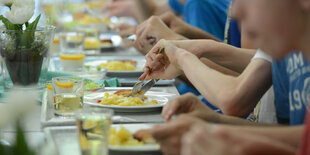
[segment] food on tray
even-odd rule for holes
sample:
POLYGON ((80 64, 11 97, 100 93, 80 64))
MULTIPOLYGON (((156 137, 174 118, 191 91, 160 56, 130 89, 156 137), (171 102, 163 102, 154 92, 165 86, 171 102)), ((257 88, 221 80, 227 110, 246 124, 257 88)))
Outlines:
POLYGON ((79 70, 83 69, 85 54, 74 54, 64 53, 59 56, 60 57, 60 61, 62 66, 65 71, 72 71, 79 70))
POLYGON ((106 1, 91 1, 84 3, 86 4, 91 8, 100 8, 104 7, 104 5, 108 2, 106 1))
POLYGON ((159 104, 157 100, 154 100, 148 101, 146 96, 143 97, 144 101, 140 97, 126 97, 122 95, 113 94, 107 93, 105 93, 104 97, 100 100, 97 101, 97 103, 104 105, 124 106, 142 106, 157 105, 159 104))
POLYGON ((104 9, 105 5, 107 4, 106 0, 103 1, 103 2, 95 0, 97 1, 90 1, 79 3, 73 3, 65 1, 62 1, 66 3, 62 3, 60 8, 58 3, 52 4, 43 4, 44 10, 47 17, 49 17, 49 21, 48 19, 49 24, 58 26, 56 28, 62 30, 67 29, 72 29, 77 27, 75 26, 81 26, 79 25, 88 26, 94 26, 92 25, 100 26, 100 28, 106 28, 107 26, 112 24, 112 23, 109 16, 105 16, 99 15, 104 9))
POLYGON ((87 49, 99 49, 101 44, 99 40, 96 38, 91 37, 87 37, 85 40, 84 44, 84 48, 87 49))
POLYGON ((143 129, 136 131, 133 135, 133 137, 139 141, 143 142, 145 144, 155 144, 156 142, 155 140, 150 133, 149 130, 143 129))
POLYGON ((87 15, 85 15, 82 19, 81 17, 80 24, 83 25, 88 25, 92 23, 100 23, 102 20, 100 18, 94 17, 87 15))
POLYGON ((122 126, 121 126, 119 130, 118 130, 115 128, 111 128, 109 134, 109 142, 110 146, 136 146, 143 145, 143 142, 137 140, 133 138, 133 137, 132 133, 122 126))
POLYGON ((136 70, 135 64, 130 63, 130 62, 114 61, 108 61, 110 62, 100 64, 101 67, 103 68, 107 68, 109 72, 110 71, 132 71, 136 70))
MULTIPOLYGON (((113 94, 120 95, 121 95, 125 97, 129 97, 132 93, 132 90, 128 89, 122 89, 117 91, 113 94)), ((134 97, 137 97, 142 98, 144 96, 144 92, 141 91, 137 93, 137 95, 136 93, 134 97)), ((143 99, 148 99, 146 97, 143 99)))
POLYGON ((102 84, 100 85, 93 81, 85 81, 84 84, 84 90, 94 90, 99 88, 103 88, 104 86, 104 84, 102 84))
POLYGON ((110 39, 102 39, 100 40, 101 44, 101 47, 108 47, 113 46, 113 41, 110 39))
POLYGON ((121 126, 119 130, 115 129, 117 128, 112 128, 110 129, 109 138, 109 142, 110 146, 140 146, 146 144, 153 144, 157 143, 155 141, 150 134, 147 134, 147 130, 143 130, 143 134, 141 131, 141 130, 135 133, 134 135, 128 130, 122 126, 121 126), (138 132, 138 137, 137 135, 138 132))
POLYGON ((137 65, 137 61, 133 60, 117 60, 115 61, 120 61, 124 63, 129 63, 135 66, 137 65))
POLYGON ((101 47, 109 47, 113 46, 113 44, 112 40, 108 39, 99 40, 99 39, 91 37, 87 37, 85 40, 84 44, 84 48, 87 49, 99 49, 101 47))

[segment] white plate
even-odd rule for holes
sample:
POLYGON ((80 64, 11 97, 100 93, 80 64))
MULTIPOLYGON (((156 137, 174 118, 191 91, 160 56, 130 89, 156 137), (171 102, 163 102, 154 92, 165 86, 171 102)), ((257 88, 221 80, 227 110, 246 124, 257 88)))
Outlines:
MULTIPOLYGON (((73 127, 51 127, 45 128, 44 132, 47 136, 55 145, 59 155, 73 154, 78 155, 80 154, 78 140, 77 132, 77 128, 72 126, 73 127)), ((149 145, 137 146, 130 147, 118 146, 111 146, 110 145, 109 150, 113 152, 124 152, 128 155, 129 154, 134 154, 144 152, 159 152, 159 145, 157 144, 147 144, 149 145)), ((155 125, 153 124, 124 124, 123 126, 127 129, 133 133, 141 129, 148 129, 155 125)), ((112 125, 112 127, 116 128, 120 128, 121 125, 112 125)))
MULTIPOLYGON (((133 61, 137 61, 136 68, 136 70, 134 71, 107 71, 106 76, 111 77, 124 77, 128 78, 129 77, 139 77, 143 72, 143 68, 144 66, 146 61, 142 59, 143 60, 139 59, 141 60, 135 60, 133 61)), ((98 66, 102 63, 107 63, 108 61, 108 60, 99 60, 97 61, 86 62, 85 65, 87 66, 98 66)), ((127 59, 116 59, 114 60, 111 61, 119 60, 129 60, 127 59)), ((110 61, 112 60, 109 60, 110 61)))
MULTIPOLYGON (((134 71, 108 71, 106 75, 106 76, 111 77, 121 77, 126 78, 130 77, 133 78, 137 78, 143 73, 142 71, 146 61, 144 56, 137 56, 133 57, 125 56, 120 57, 114 56, 98 56, 94 57, 88 56, 85 58, 85 62, 84 65, 86 65, 96 67, 100 65, 100 64, 108 61, 121 60, 132 60, 137 61, 136 69, 138 70, 134 71)), ((50 62, 49 71, 62 71, 62 67, 60 62, 60 58, 58 57, 53 57, 50 62)))
MULTIPOLYGON (((155 111, 159 110, 168 102, 168 98, 164 97, 154 94, 156 92, 152 92, 150 91, 145 94, 148 98, 148 100, 156 100, 160 103, 157 105, 138 106, 124 106, 108 105, 104 105, 97 103, 97 101, 102 99, 102 98, 106 92, 97 92, 88 94, 84 96, 84 104, 86 104, 92 106, 100 107, 105 108, 110 108, 117 112, 140 112, 155 111)), ((106 91, 109 93, 113 93, 116 91, 106 91)))
MULTIPOLYGON (((164 121, 161 116, 160 114, 160 110, 156 111, 148 112, 150 111, 135 113, 131 112, 117 113, 113 116, 113 122, 116 123, 126 124, 131 123, 163 123, 164 121)), ((75 119, 73 118, 67 118, 59 117, 54 115, 54 109, 52 106, 48 106, 47 101, 47 92, 45 91, 42 99, 41 114, 41 127, 44 128, 54 126, 72 126, 76 124, 75 119)), ((177 89, 173 86, 171 86, 167 88, 165 87, 155 87, 151 88, 151 91, 153 95, 166 97, 170 100, 171 100, 179 96, 177 89)), ((132 89, 132 87, 107 87, 106 86, 105 91, 117 91, 121 89, 132 89)), ((85 104, 84 107, 87 107, 90 106, 85 104)))

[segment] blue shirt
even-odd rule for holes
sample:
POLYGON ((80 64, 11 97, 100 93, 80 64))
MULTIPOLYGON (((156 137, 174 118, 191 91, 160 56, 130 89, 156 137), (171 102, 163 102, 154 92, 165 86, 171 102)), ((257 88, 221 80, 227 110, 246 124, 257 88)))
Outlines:
POLYGON ((168 2, 170 7, 174 10, 173 11, 177 13, 178 14, 179 14, 183 15, 184 7, 184 5, 180 2, 177 0, 169 0, 168 2))
POLYGON ((285 59, 281 61, 273 62, 272 66, 273 78, 273 82, 275 97, 275 104, 276 108, 277 116, 279 123, 290 123, 290 125, 300 125, 304 123, 304 120, 307 110, 306 110, 309 102, 310 92, 310 66, 307 61, 304 57, 301 52, 295 52, 295 53, 288 55, 285 59))
POLYGON ((232 19, 229 19, 227 26, 226 24, 227 28, 227 31, 225 35, 225 43, 226 43, 233 46, 241 48, 241 33, 239 28, 239 24, 236 20, 232 19))
POLYGON ((169 0, 170 7, 176 12, 182 14, 184 18, 185 21, 191 25, 199 28, 206 31, 223 41, 224 39, 224 34, 226 21, 227 17, 228 7, 230 3, 230 0, 187 0, 185 4, 184 5, 176 0, 169 0))

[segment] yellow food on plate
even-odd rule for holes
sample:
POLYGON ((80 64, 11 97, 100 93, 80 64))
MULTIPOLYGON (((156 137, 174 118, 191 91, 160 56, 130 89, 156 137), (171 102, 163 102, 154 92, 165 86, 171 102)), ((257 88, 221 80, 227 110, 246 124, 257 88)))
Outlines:
POLYGON ((101 21, 101 19, 99 18, 94 17, 87 15, 86 15, 80 20, 80 24, 83 25, 87 25, 93 23, 100 23, 101 21))
POLYGON ((157 100, 146 101, 148 100, 143 101, 138 97, 126 97, 122 95, 113 94, 107 93, 105 93, 104 97, 98 102, 99 104, 106 105, 123 106, 144 106, 153 105, 157 105, 159 104, 157 100))
POLYGON ((84 44, 84 48, 87 49, 96 49, 100 48, 100 44, 101 44, 99 40, 95 38, 86 38, 84 44))
POLYGON ((133 134, 128 130, 122 126, 121 126, 119 130, 118 130, 115 128, 111 128, 109 132, 109 145, 112 146, 140 146, 145 144, 141 141, 137 141, 139 140, 134 139, 133 134))
POLYGON ((104 5, 108 2, 104 1, 92 1, 84 3, 86 4, 91 8, 97 8, 100 7, 98 8, 104 7, 104 5))
POLYGON ((83 36, 79 36, 81 35, 77 36, 69 36, 67 41, 72 42, 82 42, 83 40, 83 36))
POLYGON ((128 62, 116 61, 108 61, 110 62, 100 64, 101 67, 103 68, 107 68, 109 72, 110 71, 132 71, 136 70, 135 66, 132 64, 128 62))

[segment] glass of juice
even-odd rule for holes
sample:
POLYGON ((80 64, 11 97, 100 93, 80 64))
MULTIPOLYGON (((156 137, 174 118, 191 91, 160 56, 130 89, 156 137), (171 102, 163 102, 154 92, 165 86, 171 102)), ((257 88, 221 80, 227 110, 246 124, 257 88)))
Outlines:
POLYGON ((85 33, 81 32, 66 32, 60 34, 60 44, 61 52, 59 56, 60 57, 60 61, 64 71, 74 71, 72 72, 78 71, 82 71, 83 69, 84 62, 85 56, 84 49, 85 33))
POLYGON ((76 112, 75 114, 78 132, 78 135, 81 152, 82 155, 108 155, 108 142, 109 138, 108 138, 110 126, 112 122, 113 110, 109 109, 101 108, 86 108, 88 109, 83 109, 76 112))
POLYGON ((84 53, 65 53, 61 52, 59 58, 60 56, 60 61, 64 71, 74 72, 83 71, 85 55, 84 53))
POLYGON ((47 93, 47 104, 49 108, 52 108, 53 106, 53 91, 52 82, 50 81, 46 83, 47 93))
POLYGON ((53 41, 50 48, 50 52, 52 53, 52 56, 57 55, 60 53, 60 47, 59 42, 60 34, 58 33, 56 33, 54 37, 53 41))
POLYGON ((56 77, 52 79, 53 98, 54 110, 55 115, 62 116, 74 116, 74 112, 79 109, 82 109, 83 105, 84 87, 83 89, 84 82, 82 78, 66 77, 56 77))

